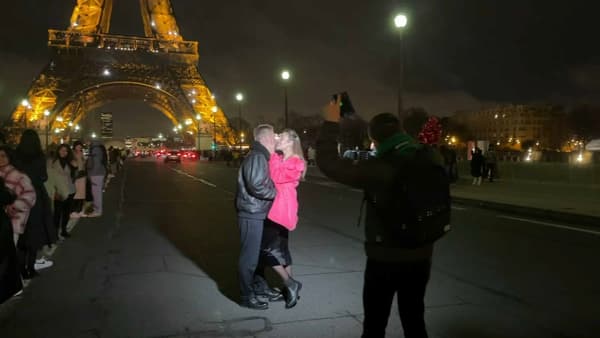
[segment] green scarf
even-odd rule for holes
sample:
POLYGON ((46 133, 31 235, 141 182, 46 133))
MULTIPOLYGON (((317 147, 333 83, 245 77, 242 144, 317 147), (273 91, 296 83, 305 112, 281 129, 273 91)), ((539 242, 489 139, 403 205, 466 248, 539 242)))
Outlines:
POLYGON ((403 133, 396 133, 377 146, 376 153, 376 157, 380 158, 387 153, 395 149, 399 145, 403 143, 407 144, 398 147, 404 151, 409 149, 413 149, 417 147, 417 145, 414 139, 408 135, 403 133))

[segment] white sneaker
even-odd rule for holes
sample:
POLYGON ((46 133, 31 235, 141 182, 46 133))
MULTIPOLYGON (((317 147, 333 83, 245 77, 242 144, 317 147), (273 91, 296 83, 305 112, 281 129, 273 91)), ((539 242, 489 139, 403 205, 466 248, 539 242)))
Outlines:
POLYGON ((94 212, 91 213, 86 216, 89 217, 91 218, 94 217, 98 217, 102 216, 102 213, 94 212))
POLYGON ((43 258, 36 260, 36 263, 34 264, 34 268, 36 271, 51 267, 52 265, 53 267, 53 261, 47 260, 44 258, 43 258))
POLYGON ((70 215, 70 218, 75 219, 79 218, 81 217, 81 213, 76 212, 72 212, 70 215))

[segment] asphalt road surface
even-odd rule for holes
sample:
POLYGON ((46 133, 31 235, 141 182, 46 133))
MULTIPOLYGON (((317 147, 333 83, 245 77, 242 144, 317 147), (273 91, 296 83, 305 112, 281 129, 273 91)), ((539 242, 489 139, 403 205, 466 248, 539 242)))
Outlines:
MULTIPOLYGON (((73 237, 60 245, 51 257, 55 265, 33 280, 22 295, 0 306, 0 337, 347 337, 359 337, 362 319, 361 290, 365 259, 362 248, 363 227, 357 227, 361 193, 322 178, 309 177, 299 187, 300 222, 290 239, 297 279, 303 281, 302 298, 295 308, 286 311, 282 303, 272 303, 268 311, 256 311, 240 308, 235 302, 238 296, 236 272, 238 250, 238 234, 233 204, 236 170, 221 163, 189 162, 166 164, 152 159, 130 160, 124 171, 110 183, 105 196, 106 211, 102 218, 81 220, 73 230, 73 237)), ((600 227, 596 229, 456 205, 453 217, 453 231, 436 244, 432 275, 426 298, 426 318, 431 337, 477 337, 490 338, 513 337, 600 337, 600 269, 600 227)), ((389 323, 388 337, 403 337, 395 309, 389 323)))

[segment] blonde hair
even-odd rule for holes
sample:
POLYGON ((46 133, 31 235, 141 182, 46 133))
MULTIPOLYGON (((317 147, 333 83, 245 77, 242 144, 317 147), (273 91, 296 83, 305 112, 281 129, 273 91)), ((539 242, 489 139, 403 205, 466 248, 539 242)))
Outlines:
POLYGON ((284 129, 281 134, 286 134, 290 140, 292 140, 293 144, 292 149, 294 155, 299 157, 304 163, 304 169, 301 176, 302 180, 304 180, 306 175, 307 167, 303 152, 303 151, 300 138, 296 131, 292 129, 284 129))

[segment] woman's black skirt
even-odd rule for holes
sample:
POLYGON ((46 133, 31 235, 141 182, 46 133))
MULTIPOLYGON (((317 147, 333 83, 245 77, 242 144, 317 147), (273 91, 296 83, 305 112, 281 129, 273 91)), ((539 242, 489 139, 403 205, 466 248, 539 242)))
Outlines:
POLYGON ((289 232, 286 228, 268 219, 266 219, 264 224, 260 256, 260 265, 265 266, 279 266, 277 265, 285 266, 292 265, 292 259, 288 244, 289 232))

